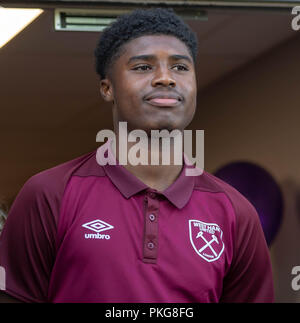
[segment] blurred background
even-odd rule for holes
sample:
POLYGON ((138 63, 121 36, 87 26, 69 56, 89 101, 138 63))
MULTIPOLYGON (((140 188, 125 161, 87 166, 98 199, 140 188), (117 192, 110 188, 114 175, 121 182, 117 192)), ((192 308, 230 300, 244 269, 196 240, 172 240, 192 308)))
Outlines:
MULTIPOLYGON (((300 30, 293 28, 292 20, 298 17, 291 11, 300 1, 149 1, 147 5, 173 7, 198 34, 199 52, 197 60, 198 102, 196 116, 188 129, 205 129, 205 170, 217 175, 228 166, 238 162, 258 167, 272 178, 272 184, 281 195, 271 195, 265 177, 261 176, 254 181, 247 166, 239 174, 236 168, 232 168, 228 179, 245 178, 242 185, 245 189, 260 192, 259 197, 266 206, 273 205, 263 214, 258 214, 272 224, 269 244, 274 274, 276 302, 300 302, 300 292, 292 289, 292 268, 300 264, 300 126, 300 30)), ((27 179, 36 173, 89 152, 97 148, 96 135, 100 129, 112 129, 112 118, 110 107, 100 98, 98 77, 95 72, 93 52, 99 37, 101 28, 118 14, 143 6, 137 1, 105 1, 95 0, 77 1, 65 0, 59 1, 2 1, 0 9, 0 33, 7 30, 3 23, 8 8, 40 9, 25 28, 7 42, 0 44, 0 134, 1 144, 0 167, 0 225, 16 195, 27 179)), ((16 25, 21 19, 11 16, 10 20, 16 25)))

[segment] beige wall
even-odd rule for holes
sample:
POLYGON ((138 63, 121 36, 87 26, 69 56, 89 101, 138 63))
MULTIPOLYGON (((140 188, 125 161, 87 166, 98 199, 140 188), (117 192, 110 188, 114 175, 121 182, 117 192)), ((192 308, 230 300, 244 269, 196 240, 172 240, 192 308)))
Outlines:
POLYGON ((284 194, 285 204, 284 219, 279 232, 271 247, 272 261, 274 269, 276 300, 280 302, 300 302, 300 291, 296 292, 291 289, 291 271, 293 266, 300 265, 300 159, 300 60, 300 32, 293 39, 277 48, 214 85, 198 96, 198 111, 191 127, 205 130, 205 167, 207 171, 213 172, 223 165, 235 160, 245 160, 255 162, 263 167, 271 173, 281 186, 284 194))

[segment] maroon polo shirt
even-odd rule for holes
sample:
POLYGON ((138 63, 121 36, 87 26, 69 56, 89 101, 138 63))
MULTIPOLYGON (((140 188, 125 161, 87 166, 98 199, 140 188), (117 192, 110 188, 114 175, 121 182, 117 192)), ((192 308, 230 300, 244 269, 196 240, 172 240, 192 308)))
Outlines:
MULTIPOLYGON (((195 177, 185 175, 186 164, 176 181, 162 193, 148 187, 121 165, 98 165, 96 151, 42 172, 30 178, 25 184, 15 200, 0 238, 0 264, 6 271, 6 293, 26 302, 240 302, 273 302, 273 284, 269 253, 257 213, 252 205, 235 189, 207 172, 195 177)), ((108 144, 104 144, 100 149, 108 150, 108 144)))

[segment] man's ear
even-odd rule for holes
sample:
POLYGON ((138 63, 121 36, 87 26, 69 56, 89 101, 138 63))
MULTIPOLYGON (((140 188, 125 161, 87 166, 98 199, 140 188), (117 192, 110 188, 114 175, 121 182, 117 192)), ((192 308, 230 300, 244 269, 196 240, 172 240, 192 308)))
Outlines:
POLYGON ((112 102, 114 101, 114 97, 112 85, 111 81, 108 79, 102 79, 100 82, 100 92, 104 100, 108 102, 112 102))

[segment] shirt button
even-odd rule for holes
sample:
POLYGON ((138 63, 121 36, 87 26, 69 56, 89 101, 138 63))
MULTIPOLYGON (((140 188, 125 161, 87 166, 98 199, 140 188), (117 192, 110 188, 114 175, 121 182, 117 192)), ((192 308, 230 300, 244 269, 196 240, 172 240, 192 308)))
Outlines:
POLYGON ((149 197, 153 199, 157 196, 156 195, 154 192, 149 192, 149 197))
POLYGON ((148 242, 147 247, 148 245, 148 248, 152 250, 152 248, 153 250, 155 246, 153 242, 148 242))
POLYGON ((155 219, 155 215, 154 214, 150 214, 149 217, 150 221, 154 221, 155 219))

